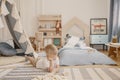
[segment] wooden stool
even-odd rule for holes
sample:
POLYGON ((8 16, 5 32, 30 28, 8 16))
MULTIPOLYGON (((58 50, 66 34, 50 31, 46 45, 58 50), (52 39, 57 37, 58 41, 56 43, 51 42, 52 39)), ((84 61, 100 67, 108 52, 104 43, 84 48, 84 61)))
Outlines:
MULTIPOLYGON (((116 57, 117 56, 115 52, 116 50, 116 48, 111 46, 109 48, 109 52, 108 56, 114 55, 112 56, 116 57)), ((117 43, 118 42, 117 37, 118 36, 114 36, 112 39, 112 43, 117 43)))

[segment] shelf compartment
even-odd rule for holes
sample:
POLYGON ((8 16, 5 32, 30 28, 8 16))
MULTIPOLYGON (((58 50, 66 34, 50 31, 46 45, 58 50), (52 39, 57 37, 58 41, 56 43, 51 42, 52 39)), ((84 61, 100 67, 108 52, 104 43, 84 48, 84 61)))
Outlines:
POLYGON ((43 36, 43 38, 61 38, 61 36, 43 36))
POLYGON ((52 21, 61 20, 61 15, 41 15, 39 18, 40 21, 47 21, 54 20, 52 21))
MULTIPOLYGON (((40 28, 39 30, 40 32, 47 31, 56 31, 56 28, 51 29, 43 28, 44 29, 40 28)), ((60 30, 61 32, 61 29, 60 30)))

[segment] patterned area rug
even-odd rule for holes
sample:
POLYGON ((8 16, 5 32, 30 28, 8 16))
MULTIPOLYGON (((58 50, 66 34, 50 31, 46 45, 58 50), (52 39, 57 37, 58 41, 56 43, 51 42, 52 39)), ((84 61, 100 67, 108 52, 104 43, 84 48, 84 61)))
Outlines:
MULTIPOLYGON (((78 67, 74 68, 61 68, 59 73, 57 73, 61 75, 63 72, 65 75, 68 79, 69 80, 120 80, 120 68, 85 68, 78 67)), ((7 74, 2 77, 1 78, 0 80, 30 80, 36 77, 37 76, 44 75, 48 73, 49 72, 45 72, 47 71, 41 69, 37 69, 31 66, 19 66, 21 67, 17 67, 17 68, 6 71, 7 72, 8 72, 7 74)))

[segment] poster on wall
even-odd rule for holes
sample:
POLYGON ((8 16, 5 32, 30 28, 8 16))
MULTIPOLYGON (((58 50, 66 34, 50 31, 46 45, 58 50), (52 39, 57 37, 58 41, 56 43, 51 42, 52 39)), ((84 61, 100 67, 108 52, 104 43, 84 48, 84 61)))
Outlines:
POLYGON ((90 21, 90 32, 93 36, 94 35, 107 34, 107 18, 91 18, 90 21))

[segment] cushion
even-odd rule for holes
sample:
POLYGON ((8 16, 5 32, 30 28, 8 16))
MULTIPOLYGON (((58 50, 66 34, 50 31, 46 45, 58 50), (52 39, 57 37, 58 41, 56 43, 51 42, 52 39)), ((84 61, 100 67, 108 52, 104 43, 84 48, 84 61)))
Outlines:
POLYGON ((84 40, 79 40, 78 43, 75 44, 75 47, 82 47, 80 48, 85 47, 86 47, 86 42, 85 44, 84 40))
POLYGON ((12 39, 10 39, 5 42, 7 43, 13 47, 14 49, 14 43, 12 39))
POLYGON ((14 44, 13 39, 7 39, 9 40, 1 41, 7 43, 14 48, 14 44))
POLYGON ((69 48, 73 47, 78 43, 79 39, 79 37, 73 36, 71 36, 71 37, 65 45, 64 48, 68 48, 69 46, 69 48))
POLYGON ((82 37, 80 37, 81 42, 83 40, 84 42, 85 38, 84 36, 82 37))
POLYGON ((0 45, 0 54, 4 56, 11 56, 16 55, 17 51, 11 46, 7 43, 3 42, 1 42, 0 45))
POLYGON ((80 47, 80 44, 78 43, 74 46, 76 47, 80 47))
POLYGON ((65 44, 67 44, 67 43, 71 37, 69 34, 66 34, 65 40, 65 44))

